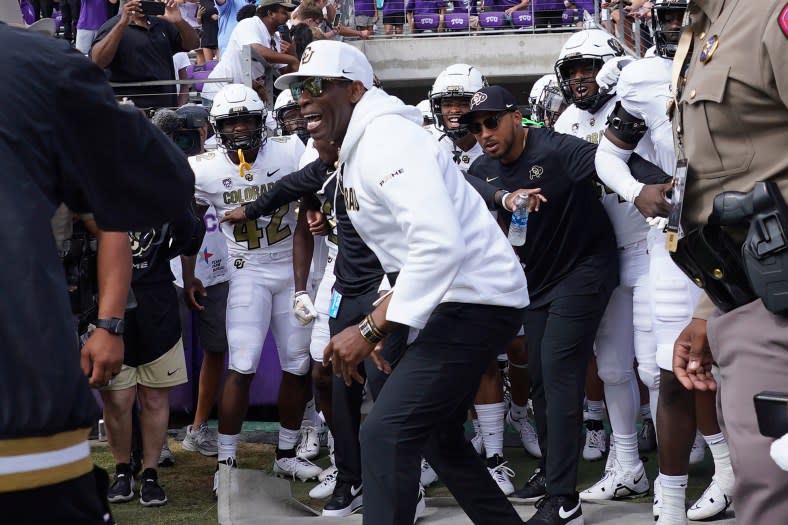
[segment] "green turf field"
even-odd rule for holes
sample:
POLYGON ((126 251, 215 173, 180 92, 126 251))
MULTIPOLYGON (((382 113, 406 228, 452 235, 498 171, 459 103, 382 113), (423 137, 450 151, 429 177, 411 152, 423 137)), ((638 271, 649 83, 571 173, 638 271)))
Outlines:
MULTIPOLYGON (((113 515, 119 525, 163 525, 168 524, 200 525, 217 524, 216 504, 211 495, 213 475, 216 466, 215 459, 182 450, 179 441, 170 438, 169 443, 176 460, 175 467, 159 469, 160 482, 167 494, 168 504, 159 508, 143 508, 136 499, 124 504, 112 505, 113 515)), ((271 473, 274 451, 273 445, 241 443, 239 447, 239 463, 242 468, 257 468, 271 473)), ((708 483, 713 472, 713 463, 707 450, 705 462, 690 467, 690 476, 687 496, 689 501, 697 498, 708 483)), ((521 449, 507 448, 505 452, 510 466, 516 473, 514 484, 519 488, 530 476, 537 463, 521 449)), ((582 490, 599 479, 605 463, 580 461, 579 486, 582 490)), ((292 484, 294 497, 318 510, 323 502, 310 499, 307 494, 316 482, 305 483, 296 480, 292 484)), ((106 443, 93 442, 93 457, 97 464, 107 469, 112 474, 114 466, 106 443)), ((652 453, 647 456, 646 470, 651 480, 656 476, 657 468, 656 454, 652 453)), ((449 496, 447 489, 439 483, 427 489, 427 496, 449 496)), ((324 467, 329 464, 325 448, 317 463, 324 467)), ((635 501, 651 501, 649 497, 635 501)))

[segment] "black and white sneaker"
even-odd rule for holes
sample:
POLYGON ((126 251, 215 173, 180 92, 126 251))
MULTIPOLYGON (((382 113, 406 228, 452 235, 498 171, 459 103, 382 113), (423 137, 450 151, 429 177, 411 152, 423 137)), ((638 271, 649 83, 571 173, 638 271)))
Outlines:
POLYGON ((521 489, 517 490, 509 497, 512 501, 529 503, 534 502, 546 495, 546 480, 545 475, 541 468, 537 468, 534 473, 521 489))
POLYGON ((122 469, 116 469, 116 472, 114 476, 114 480, 107 493, 107 500, 112 503, 118 503, 127 502, 133 499, 134 495, 134 480, 130 468, 122 469))
POLYGON ((155 469, 149 468, 144 470, 141 476, 140 499, 141 506, 150 507, 161 506, 167 503, 167 496, 162 488, 158 483, 158 475, 155 469))
POLYGON ((537 511, 533 517, 526 522, 526 525, 584 525, 584 519, 582 515, 581 502, 576 494, 574 497, 546 495, 535 504, 537 511))
POLYGON ((334 491, 331 497, 324 507, 322 513, 323 516, 330 516, 345 517, 354 513, 363 507, 362 483, 358 483, 358 485, 340 480, 338 480, 334 491))

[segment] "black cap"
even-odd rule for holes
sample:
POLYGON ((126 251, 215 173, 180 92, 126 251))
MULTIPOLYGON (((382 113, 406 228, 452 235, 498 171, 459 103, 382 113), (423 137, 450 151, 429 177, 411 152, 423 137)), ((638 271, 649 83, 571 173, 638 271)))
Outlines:
POLYGON ((469 123, 475 114, 481 112, 493 112, 514 111, 518 110, 515 97, 507 90, 500 86, 489 86, 481 89, 476 92, 471 99, 470 104, 470 110, 462 115, 459 119, 459 124, 465 124, 469 123))
POLYGON ((209 114, 206 108, 203 106, 195 104, 187 104, 178 108, 174 113, 183 120, 180 127, 188 129, 198 129, 207 125, 209 120, 209 114))

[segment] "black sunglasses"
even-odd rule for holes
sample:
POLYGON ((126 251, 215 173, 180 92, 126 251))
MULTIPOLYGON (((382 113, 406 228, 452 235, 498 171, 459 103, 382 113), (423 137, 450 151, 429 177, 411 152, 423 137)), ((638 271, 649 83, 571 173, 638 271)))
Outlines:
POLYGON ((513 111, 514 110, 505 110, 497 114, 489 117, 480 122, 470 122, 466 125, 466 129, 473 135, 480 134, 483 126, 489 130, 494 130, 498 128, 502 116, 513 111))
POLYGON ((313 77, 309 77, 301 81, 291 82, 290 87, 292 96, 295 102, 299 102, 303 91, 307 91, 312 97, 318 97, 322 96, 326 88, 325 84, 330 84, 333 82, 352 82, 352 80, 343 78, 313 77))

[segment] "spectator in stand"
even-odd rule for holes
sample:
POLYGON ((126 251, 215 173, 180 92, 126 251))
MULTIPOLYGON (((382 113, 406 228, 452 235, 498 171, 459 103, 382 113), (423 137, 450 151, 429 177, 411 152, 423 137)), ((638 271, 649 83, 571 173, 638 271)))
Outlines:
POLYGON ((376 7, 375 0, 354 0, 355 20, 355 28, 358 30, 365 30, 372 34, 374 26, 378 19, 378 12, 376 7))
POLYGON ((402 34, 404 25, 406 20, 406 15, 405 0, 385 0, 382 12, 385 34, 388 35, 396 34, 398 35, 402 34))
MULTIPOLYGON (((187 52, 178 52, 173 57, 173 65, 176 79, 181 80, 187 80, 187 70, 191 62, 187 52)), ((189 84, 179 84, 177 89, 178 95, 178 105, 180 106, 186 104, 189 99, 189 84)))
POLYGON ((80 14, 80 0, 60 0, 62 19, 62 29, 63 33, 62 38, 72 44, 76 35, 76 27, 80 14))
POLYGON ((247 0, 215 0, 215 5, 219 14, 218 23, 218 35, 217 42, 220 55, 224 52, 233 31, 237 23, 236 15, 243 6, 255 2, 247 0))
POLYGON ((535 15, 535 26, 539 28, 556 27, 560 27, 564 8, 564 4, 563 0, 533 0, 532 8, 535 15))
POLYGON ((51 18, 53 10, 53 0, 29 0, 34 10, 35 14, 35 19, 38 20, 42 18, 51 18))
POLYGON ((415 21, 414 17, 420 15, 439 15, 438 31, 442 31, 444 26, 443 16, 445 12, 446 4, 444 0, 413 0, 408 2, 406 11, 408 16, 408 21, 411 33, 418 32, 415 28, 415 21))
MULTIPOLYGON (((299 62, 291 49, 291 45, 283 40, 277 29, 286 23, 292 11, 296 6, 284 0, 263 0, 257 8, 254 16, 237 23, 225 50, 216 66, 212 71, 208 78, 233 78, 232 83, 243 83, 242 47, 248 44, 272 66, 285 72, 297 68, 299 62)), ((262 100, 266 101, 266 91, 263 81, 265 77, 265 70, 263 65, 255 61, 252 65, 253 86, 262 100)), ((207 105, 226 84, 213 82, 205 84, 202 93, 202 97, 207 105)), ((268 124, 271 129, 276 129, 272 115, 268 124)), ((270 105, 274 101, 267 101, 270 105)))
POLYGON ((201 54, 197 54, 197 63, 200 64, 213 60, 217 57, 218 43, 218 26, 219 14, 212 0, 200 0, 200 7, 197 12, 197 17, 201 25, 202 31, 200 37, 200 42, 201 54))
MULTIPOLYGON (((107 0, 81 0, 81 6, 78 21, 76 27, 76 38, 75 47, 82 53, 87 55, 90 49, 97 31, 107 20, 109 16, 107 0)), ((117 4, 117 0, 113 1, 117 4)))
MULTIPOLYGON (((165 4, 165 14, 160 16, 148 16, 143 13, 140 0, 127 0, 120 14, 108 20, 99 28, 90 51, 92 61, 109 72, 110 82, 134 82, 162 80, 175 80, 172 57, 178 52, 194 50, 199 44, 199 38, 194 29, 183 20, 175 0, 168 0, 165 4)), ((117 96, 128 96, 139 108, 172 107, 178 105, 174 86, 148 86, 143 88, 138 87, 114 88, 117 96), (142 91, 144 95, 133 95, 142 91)))
POLYGON ((516 11, 530 9, 531 0, 497 0, 497 4, 499 8, 504 8, 504 12, 506 16, 507 23, 511 25, 511 20, 512 14, 516 11))
POLYGON ((576 1, 564 0, 564 11, 562 15, 562 26, 567 27, 582 27, 583 14, 576 1))

